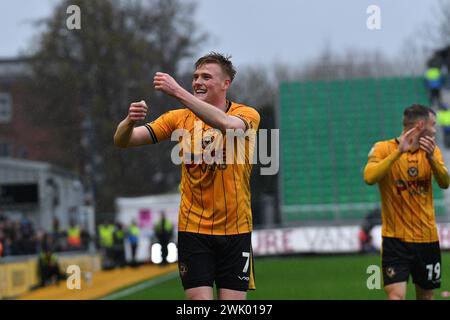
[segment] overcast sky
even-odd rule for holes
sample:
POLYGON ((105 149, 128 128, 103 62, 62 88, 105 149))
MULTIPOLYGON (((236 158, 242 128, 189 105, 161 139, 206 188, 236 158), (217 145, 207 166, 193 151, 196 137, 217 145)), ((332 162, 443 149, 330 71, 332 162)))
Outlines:
MULTIPOLYGON (((433 12, 438 6, 439 0, 344 0, 338 1, 326 0, 198 0, 199 5, 195 19, 199 26, 210 35, 210 41, 200 49, 199 55, 214 50, 232 54, 236 66, 259 63, 270 64, 277 60, 289 63, 298 63, 314 57, 328 43, 334 49, 341 52, 349 48, 372 50, 378 50, 388 55, 395 55, 407 38, 415 33, 425 22, 433 20, 433 12), (369 5, 378 5, 381 10, 381 30, 369 30, 365 24, 369 15, 365 12, 369 5)), ((26 50, 35 31, 31 23, 34 19, 48 16, 58 0, 0 0, 0 57, 12 57, 17 55, 20 50, 26 50)))

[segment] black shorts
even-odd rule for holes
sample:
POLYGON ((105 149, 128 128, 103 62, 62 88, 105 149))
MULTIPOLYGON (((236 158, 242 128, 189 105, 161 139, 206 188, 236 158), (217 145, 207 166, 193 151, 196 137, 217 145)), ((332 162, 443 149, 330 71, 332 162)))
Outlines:
POLYGON ((426 290, 440 288, 441 284, 441 256, 439 242, 425 243, 416 243, 404 242, 399 239, 383 237, 382 248, 382 265, 384 286, 399 282, 407 282, 411 274, 414 283, 426 290))
POLYGON ((192 288, 203 286, 213 287, 215 282, 216 287, 219 288, 241 291, 246 291, 250 289, 255 289, 254 284, 253 256, 251 246, 251 233, 232 235, 209 235, 186 232, 178 232, 178 263, 179 271, 183 286, 185 290, 192 288))

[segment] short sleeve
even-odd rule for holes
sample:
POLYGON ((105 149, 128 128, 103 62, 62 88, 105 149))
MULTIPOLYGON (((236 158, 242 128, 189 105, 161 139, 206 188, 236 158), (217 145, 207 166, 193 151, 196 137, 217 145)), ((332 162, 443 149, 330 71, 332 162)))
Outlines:
POLYGON ((147 128, 154 143, 160 142, 164 140, 170 139, 172 132, 177 129, 177 124, 183 110, 172 110, 165 113, 155 120, 146 124, 145 127, 147 128))
POLYGON ((228 114, 234 116, 235 116, 241 119, 244 123, 246 127, 246 132, 248 129, 252 129, 257 130, 259 126, 260 120, 260 116, 258 112, 254 109, 250 107, 245 106, 234 109, 228 114))

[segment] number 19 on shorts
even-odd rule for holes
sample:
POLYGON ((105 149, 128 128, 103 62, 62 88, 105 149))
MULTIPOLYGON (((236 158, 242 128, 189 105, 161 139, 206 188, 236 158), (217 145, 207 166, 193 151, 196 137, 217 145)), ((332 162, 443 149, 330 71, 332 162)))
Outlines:
POLYGON ((435 264, 430 264, 426 265, 426 266, 428 273, 428 280, 432 281, 433 280, 437 280, 440 279, 440 264, 439 262, 435 264), (433 275, 434 275, 434 279, 433 279, 433 275))

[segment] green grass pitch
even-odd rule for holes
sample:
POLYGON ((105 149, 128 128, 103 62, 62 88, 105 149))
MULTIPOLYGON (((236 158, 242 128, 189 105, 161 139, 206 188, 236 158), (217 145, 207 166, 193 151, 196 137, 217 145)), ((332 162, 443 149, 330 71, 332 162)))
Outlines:
MULTIPOLYGON (((381 289, 368 290, 367 281, 370 275, 366 272, 369 265, 380 265, 380 256, 377 254, 369 255, 333 256, 307 256, 279 258, 263 258, 255 259, 255 272, 257 290, 248 292, 248 299, 261 299, 275 300, 279 299, 296 300, 363 300, 385 299, 385 294, 380 281, 381 289)), ((177 276, 164 282, 120 298, 138 300, 142 299, 179 300, 184 299, 184 294, 179 277, 177 276)), ((442 257, 442 288, 434 291, 436 299, 450 299, 441 296, 441 292, 450 290, 450 271, 448 267, 450 263, 450 252, 443 252, 442 257)), ((415 299, 414 286, 410 278, 408 285, 407 299, 415 299)))

